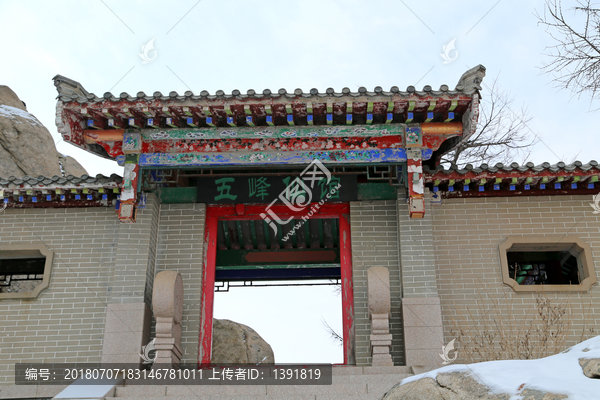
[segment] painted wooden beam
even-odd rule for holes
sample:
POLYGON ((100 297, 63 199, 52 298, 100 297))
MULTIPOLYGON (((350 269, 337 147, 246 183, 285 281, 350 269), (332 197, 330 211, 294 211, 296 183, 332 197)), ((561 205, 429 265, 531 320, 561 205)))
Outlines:
POLYGON ((253 121, 253 117, 250 115, 248 116, 246 116, 246 124, 249 126, 254 127, 255 125, 253 121))
POLYGON ((435 100, 431 100, 429 106, 427 110, 427 117, 425 121, 423 122, 427 123, 431 122, 434 118, 434 110, 436 106, 436 102, 435 100))
POLYGON ((458 101, 457 100, 453 100, 452 99, 451 104, 448 110, 450 112, 451 112, 455 110, 458 104, 458 101))
MULTIPOLYGON (((371 149, 369 150, 349 150, 345 151, 335 150, 320 151, 268 152, 261 152, 241 154, 237 152, 231 153, 182 153, 178 154, 168 153, 140 154, 140 165, 144 167, 171 167, 233 165, 304 165, 318 159, 325 164, 370 164, 406 162, 406 149, 371 149)), ((424 148, 421 152, 421 157, 425 160, 431 157, 432 151, 424 148)))
POLYGON ((146 127, 157 129, 161 126, 158 125, 158 120, 157 120, 154 118, 148 118, 146 121, 146 127))
POLYGON ((114 118, 114 116, 107 107, 102 109, 102 114, 107 118, 114 118))
POLYGON ((163 112, 161 113, 169 117, 173 117, 174 116, 170 110, 170 108, 165 106, 166 107, 162 107, 161 111, 163 112))
POLYGON ((420 124, 422 130, 424 134, 449 135, 461 135, 463 130, 462 122, 450 122, 448 123, 424 123, 420 124))
MULTIPOLYGON (((233 129, 225 127, 214 128, 182 129, 169 129, 158 133, 153 130, 144 129, 140 131, 146 140, 169 140, 186 139, 191 137, 205 139, 221 139, 225 137, 246 138, 272 138, 305 137, 309 138, 322 137, 328 138, 333 137, 383 137, 393 135, 403 135, 406 125, 402 124, 393 124, 389 125, 375 124, 376 125, 328 126, 296 126, 292 128, 284 126, 277 126, 237 127, 233 129)), ((434 131, 438 129, 436 124, 429 124, 422 132, 434 131)), ((207 124, 212 121, 207 118, 207 124)), ((438 125, 446 125, 441 123, 438 125)))
POLYGON ((414 119, 414 115, 415 101, 409 101, 407 111, 407 117, 405 122, 408 123, 412 123, 414 119))
POLYGON ((128 121, 128 125, 130 128, 134 128, 138 129, 141 128, 141 122, 139 119, 135 118, 129 118, 128 121))
POLYGON ((110 118, 108 119, 107 120, 107 124, 108 128, 115 129, 124 129, 125 127, 120 119, 110 118))
POLYGON ((93 119, 88 119, 86 125, 87 128, 97 129, 99 130, 103 129, 103 128, 98 121, 96 121, 93 119))
MULTIPOLYGON (((155 140, 144 140, 142 149, 142 153, 191 153, 195 152, 202 153, 229 152, 260 152, 267 151, 278 152, 301 151, 319 151, 331 149, 344 150, 392 149, 403 148, 403 137, 398 135, 377 137, 314 137, 310 138, 296 137, 279 138, 275 141, 271 138, 237 138, 233 140, 212 139, 208 140, 155 140)), ((186 139, 199 139, 192 134, 186 139)))
POLYGON ((167 117, 165 120, 165 124, 170 127, 176 128, 181 126, 179 125, 181 125, 178 118, 176 117, 167 117))

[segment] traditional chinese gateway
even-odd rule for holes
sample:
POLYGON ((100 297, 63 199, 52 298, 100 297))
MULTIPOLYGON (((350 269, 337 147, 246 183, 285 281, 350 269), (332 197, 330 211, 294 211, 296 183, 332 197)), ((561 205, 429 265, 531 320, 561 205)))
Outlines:
MULTIPOLYGON (((53 79, 58 91, 56 123, 64 140, 99 157, 114 160, 125 168, 123 177, 0 177, 0 193, 8 207, 0 220, 0 259, 39 259, 32 280, 40 282, 32 291, 0 292, 0 317, 13 309, 26 310, 10 316, 5 332, 17 336, 28 333, 27 314, 69 306, 69 317, 56 313, 57 323, 26 340, 43 360, 140 363, 141 348, 155 335, 158 352, 157 364, 211 364, 214 289, 243 282, 338 280, 342 286, 344 366, 361 383, 368 374, 397 375, 439 366, 441 346, 454 338, 452 320, 457 314, 485 312, 480 290, 513 298, 532 308, 536 291, 545 290, 566 298, 570 291, 591 302, 588 318, 600 318, 600 292, 595 285, 600 264, 600 220, 589 205, 592 195, 600 191, 598 163, 516 165, 445 170, 439 166, 440 157, 476 131, 484 66, 478 66, 464 73, 455 87, 384 89, 286 91, 193 93, 94 95, 77 82, 59 75, 53 79), (71 351, 71 337, 78 337, 79 349, 71 351)), ((378 391, 356 388, 356 396, 380 396, 378 391)), ((8 384, 13 377, 8 362, 0 376, 8 384)), ((24 267, 2 276, 23 276, 24 267)), ((573 315, 575 321, 585 320, 582 311, 573 315)), ((116 390, 124 396, 131 387, 116 390)))

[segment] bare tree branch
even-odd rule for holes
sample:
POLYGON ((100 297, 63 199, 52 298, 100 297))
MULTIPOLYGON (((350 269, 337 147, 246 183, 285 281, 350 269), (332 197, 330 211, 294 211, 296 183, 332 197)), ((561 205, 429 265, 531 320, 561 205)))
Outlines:
POLYGON ((577 0, 578 6, 569 9, 568 17, 565 16, 565 10, 560 0, 545 0, 545 6, 543 16, 536 12, 538 23, 546 28, 546 32, 551 36, 555 44, 546 48, 546 55, 550 57, 551 61, 542 65, 542 70, 546 73, 551 74, 557 87, 571 90, 575 95, 580 96, 585 93, 590 93, 591 100, 595 99, 600 86, 600 9, 593 8, 590 0, 577 0))
POLYGON ((513 101, 509 93, 500 89, 496 78, 492 84, 491 90, 487 98, 483 98, 480 105, 480 116, 477 130, 472 136, 458 144, 454 149, 441 157, 441 163, 449 166, 462 167, 467 164, 479 164, 483 163, 494 164, 499 162, 507 164, 520 158, 521 163, 525 163, 530 153, 530 147, 538 141, 528 132, 527 125, 532 119, 525 108, 515 111, 511 108, 513 101))
POLYGON ((339 345, 343 345, 343 337, 332 328, 323 317, 321 317, 323 326, 327 330, 334 342, 335 342, 339 345))

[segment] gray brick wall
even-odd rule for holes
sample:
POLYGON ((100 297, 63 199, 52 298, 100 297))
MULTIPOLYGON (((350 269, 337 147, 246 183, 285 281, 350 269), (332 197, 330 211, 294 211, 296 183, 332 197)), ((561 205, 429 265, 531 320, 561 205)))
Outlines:
POLYGON ((206 208, 204 204, 162 204, 160 212, 160 221, 157 260, 157 272, 164 270, 178 270, 182 275, 184 290, 184 303, 182 329, 182 363, 189 364, 197 364, 198 356, 198 346, 200 327, 200 310, 202 275, 205 216, 206 208))
POLYGON ((115 263, 115 253, 120 225, 113 208, 98 207, 81 209, 8 209, 0 214, 0 244, 18 244, 42 242, 55 253, 50 284, 36 299, 0 299, 0 384, 12 384, 14 380, 14 364, 18 362, 100 362, 107 303, 110 297, 110 283, 115 263))
POLYGON ((153 281, 155 257, 155 249, 158 221, 158 214, 159 206, 157 198, 153 195, 148 195, 146 208, 137 211, 136 223, 130 224, 118 223, 118 237, 116 249, 116 258, 111 285, 112 289, 109 303, 138 303, 145 302, 150 305, 151 301, 151 285, 153 281))
POLYGON ((406 197, 399 192, 398 205, 400 260, 402 267, 402 280, 403 296, 408 298, 423 297, 438 297, 436 274, 436 261, 434 248, 433 225, 431 208, 429 202, 431 197, 429 191, 426 190, 425 206, 426 210, 424 218, 409 218, 409 207, 406 197))
MULTIPOLYGON (((453 320, 466 321, 465 330, 481 325, 482 316, 492 313, 490 309, 500 303, 500 312, 508 321, 511 315, 516 315, 524 321, 529 321, 535 312, 536 293, 517 293, 503 284, 498 246, 509 236, 570 235, 577 236, 590 244, 597 276, 600 280, 600 215, 592 215, 592 195, 562 196, 501 197, 452 199, 445 199, 442 205, 432 206, 430 213, 433 217, 438 280, 446 342, 455 337, 453 320)), ((569 318, 572 324, 565 348, 597 334, 600 321, 600 285, 594 285, 586 292, 551 292, 546 295, 555 303, 561 303, 573 311, 569 318)))
POLYGON ((386 201, 363 201, 350 203, 350 220, 353 269, 355 320, 356 348, 356 365, 370 365, 371 361, 369 336, 371 331, 367 301, 367 269, 373 266, 382 266, 389 268, 392 311, 390 321, 390 330, 393 336, 393 342, 391 350, 392 357, 395 365, 404 365, 404 348, 402 331, 401 308, 401 293, 398 242, 398 218, 396 200, 386 201))

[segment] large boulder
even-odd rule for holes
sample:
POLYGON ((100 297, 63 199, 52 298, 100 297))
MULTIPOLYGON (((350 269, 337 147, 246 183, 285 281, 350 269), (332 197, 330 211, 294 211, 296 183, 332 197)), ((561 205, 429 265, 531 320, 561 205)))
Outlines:
POLYGON ((596 336, 574 346, 558 354, 540 359, 528 360, 502 360, 477 363, 466 365, 451 365, 418 375, 406 378, 394 386, 383 396, 381 400, 469 400, 473 399, 504 400, 515 398, 526 400, 555 400, 572 398, 587 399, 598 399, 600 372, 600 336, 596 336))
POLYGON ((584 375, 589 378, 596 379, 600 379, 600 358, 594 358, 590 359, 586 358, 579 358, 579 363, 582 368, 584 375))
MULTIPOLYGON (((438 373, 434 379, 429 377, 410 382, 404 385, 398 384, 385 394, 383 400, 476 400, 509 400, 512 395, 505 393, 492 393, 488 387, 478 382, 472 377, 470 372, 458 371, 447 373, 438 373)), ((554 400, 567 399, 568 395, 551 393, 533 389, 526 388, 520 392, 521 399, 536 400, 554 400)))
POLYGON ((42 175, 51 177, 55 175, 59 176, 68 175, 81 176, 88 173, 75 159, 63 155, 57 151, 51 134, 38 119, 27 111, 25 105, 9 87, 0 85, 0 177, 7 177, 12 176, 19 177, 28 176, 37 177, 42 175))
POLYGON ((248 326, 224 319, 213 319, 213 340, 211 362, 213 364, 274 364, 275 362, 273 351, 270 345, 254 330, 248 326))

